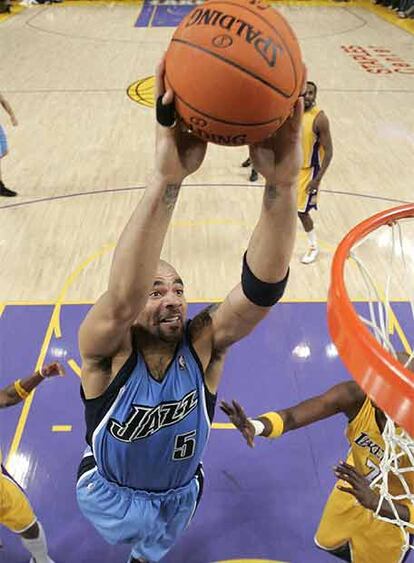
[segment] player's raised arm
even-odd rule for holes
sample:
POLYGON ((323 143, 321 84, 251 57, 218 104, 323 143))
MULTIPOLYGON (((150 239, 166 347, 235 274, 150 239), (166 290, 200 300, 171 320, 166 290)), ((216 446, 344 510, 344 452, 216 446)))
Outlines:
POLYGON ((258 416, 253 419, 248 418, 241 406, 235 400, 230 404, 223 401, 220 406, 243 436, 249 446, 253 445, 254 437, 258 435, 269 438, 276 438, 285 433, 327 418, 339 413, 343 413, 351 420, 361 408, 366 396, 355 382, 351 381, 336 385, 323 394, 311 398, 289 408, 277 411, 272 411, 258 416))
POLYGON ((242 265, 242 280, 231 292, 221 305, 211 312, 213 340, 212 350, 222 350, 247 335, 281 297, 284 291, 288 276, 289 264, 294 246, 296 227, 296 181, 301 161, 301 146, 300 137, 303 102, 300 98, 295 107, 294 113, 274 136, 259 144, 250 147, 250 153, 255 167, 264 177, 266 181, 260 217, 251 237, 242 265))
MULTIPOLYGON (((157 117, 155 159, 152 175, 144 194, 123 231, 114 252, 107 290, 89 312, 82 324, 79 335, 80 349, 83 361, 84 374, 105 360, 114 356, 125 339, 129 329, 147 301, 165 237, 178 196, 181 184, 184 178, 199 168, 204 157, 207 144, 182 131, 173 114, 173 94, 170 90, 165 93, 164 82, 164 60, 157 68, 156 82, 157 98, 157 117)), ((87 390, 92 394, 99 394, 103 389, 87 390)))

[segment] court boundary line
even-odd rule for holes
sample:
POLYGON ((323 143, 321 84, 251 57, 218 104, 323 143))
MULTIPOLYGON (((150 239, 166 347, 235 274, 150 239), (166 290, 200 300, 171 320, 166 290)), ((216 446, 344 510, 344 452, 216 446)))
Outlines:
MULTIPOLYGON (((99 247, 99 249, 90 255, 79 264, 67 277, 64 282, 54 305, 35 366, 36 371, 41 369, 46 356, 53 336, 58 338, 61 336, 60 325, 60 316, 61 306, 68 290, 73 283, 84 269, 92 262, 103 255, 111 249, 113 245, 104 244, 99 247)), ((23 407, 19 417, 5 463, 6 468, 9 468, 13 458, 17 453, 26 426, 32 403, 36 395, 36 389, 34 389, 23 403, 23 407)))
MULTIPOLYGON (((50 202, 80 197, 117 193, 146 190, 146 185, 141 186, 134 186, 117 188, 90 190, 85 192, 80 192, 40 198, 16 203, 12 203, 0 206, 0 212, 4 209, 9 209, 50 202)), ((327 189, 320 189, 321 193, 334 195, 347 196, 399 204, 411 203, 410 201, 377 195, 352 192, 346 192, 341 190, 327 189)), ((254 190, 263 188, 265 184, 259 183, 253 186, 248 183, 228 183, 226 184, 199 183, 195 184, 184 184, 183 188, 225 188, 229 188, 233 187, 254 190)))

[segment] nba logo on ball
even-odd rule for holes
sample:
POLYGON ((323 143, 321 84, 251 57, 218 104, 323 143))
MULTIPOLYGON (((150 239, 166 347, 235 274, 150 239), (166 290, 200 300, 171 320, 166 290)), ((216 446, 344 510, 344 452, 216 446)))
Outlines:
POLYGON ((304 71, 299 44, 291 28, 284 18, 269 5, 253 0, 238 0, 230 2, 211 0, 190 12, 182 21, 175 31, 167 53, 166 64, 166 80, 175 92, 176 109, 190 131, 204 140, 222 145, 237 146, 258 142, 275 132, 288 117, 300 93, 304 78, 304 71))

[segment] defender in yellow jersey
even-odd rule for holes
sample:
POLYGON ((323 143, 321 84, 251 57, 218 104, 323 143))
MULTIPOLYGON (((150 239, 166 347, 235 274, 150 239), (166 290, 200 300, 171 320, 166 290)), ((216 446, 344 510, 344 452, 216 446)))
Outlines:
POLYGON ((320 184, 323 177, 332 159, 333 153, 333 148, 328 117, 316 105, 317 86, 314 82, 308 81, 304 99, 304 114, 302 124, 302 140, 303 162, 298 181, 297 203, 298 215, 308 238, 309 247, 301 262, 307 264, 314 262, 319 252, 314 226, 310 211, 317 208, 320 184))
MULTIPOLYGON (((44 531, 34 512, 24 491, 8 472, 2 464, 2 455, 0 449, 0 523, 13 532, 20 535, 23 544, 32 556, 30 563, 54 563, 48 554, 46 539, 44 531)), ((0 390, 0 408, 5 408, 19 403, 27 398, 33 389, 39 385, 44 379, 58 375, 63 375, 64 371, 61 365, 57 363, 53 363, 23 380, 17 380, 10 385, 0 390)))
MULTIPOLYGON (((247 418, 241 406, 234 400, 231 405, 222 401, 221 408, 244 437, 249 446, 253 445, 254 437, 258 435, 272 438, 339 413, 344 413, 348 417, 347 436, 350 448, 346 463, 340 462, 334 470, 338 480, 325 506, 314 541, 318 547, 345 561, 353 563, 401 563, 406 554, 404 531, 394 524, 373 517, 379 502, 379 494, 369 487, 369 483, 378 473, 385 446, 382 434, 386 420, 384 413, 370 401, 355 382, 349 381, 335 386, 322 395, 311 398, 293 407, 276 412, 270 412, 253 419, 247 418)), ((393 504, 402 520, 414 524, 414 505, 408 501, 393 504)), ((390 473, 389 486, 393 494, 403 493, 400 481, 390 473)), ((391 519, 395 517, 391 506, 384 500, 379 515, 391 519)), ((406 480, 412 493, 414 493, 414 472, 406 472, 406 480)), ((400 466, 409 465, 408 458, 400 460, 400 466)))

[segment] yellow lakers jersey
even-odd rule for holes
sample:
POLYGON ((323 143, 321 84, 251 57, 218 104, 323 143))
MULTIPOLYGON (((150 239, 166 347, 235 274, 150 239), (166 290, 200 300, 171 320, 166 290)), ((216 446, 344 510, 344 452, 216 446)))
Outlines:
POLYGON ((318 137, 314 131, 314 123, 315 119, 321 110, 317 106, 313 106, 310 110, 304 112, 302 124, 302 139, 303 161, 302 168, 308 168, 319 167, 323 156, 323 150, 320 146, 318 137))
MULTIPOLYGON (((384 454, 384 440, 375 418, 375 408, 368 397, 363 405, 357 415, 348 425, 346 434, 350 444, 350 452, 352 456, 353 463, 358 471, 371 481, 379 474, 379 466, 384 454)), ((389 477, 389 489, 392 494, 403 494, 404 492, 401 482, 391 471, 389 477)), ((414 491, 414 472, 406 472, 405 477, 411 491, 414 491)), ((399 464, 401 468, 409 466, 409 459, 402 457, 399 464)))

